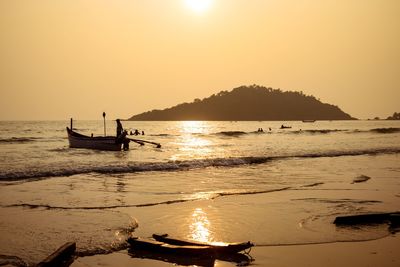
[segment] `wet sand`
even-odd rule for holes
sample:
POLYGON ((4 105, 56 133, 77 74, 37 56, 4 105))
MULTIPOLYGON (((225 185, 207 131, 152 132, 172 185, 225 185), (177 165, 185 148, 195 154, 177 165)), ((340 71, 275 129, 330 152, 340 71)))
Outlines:
MULTIPOLYGON (((361 190, 345 190, 350 186, 356 186, 349 183, 335 185, 337 190, 327 190, 323 184, 292 190, 274 192, 266 194, 262 194, 235 196, 233 202, 231 197, 183 203, 177 206, 156 207, 140 214, 138 209, 124 210, 126 212, 138 215, 142 222, 133 234, 144 237, 149 237, 154 229, 163 229, 182 238, 189 237, 182 226, 170 221, 162 226, 161 221, 157 221, 160 225, 143 223, 149 221, 155 221, 155 214, 161 217, 171 214, 178 218, 189 217, 190 211, 196 208, 206 211, 210 218, 216 219, 215 214, 209 211, 213 209, 230 223, 229 229, 232 236, 227 233, 219 235, 221 240, 234 241, 253 241, 257 245, 251 250, 250 255, 254 260, 249 264, 256 266, 360 266, 400 266, 400 256, 397 251, 400 246, 400 233, 390 233, 389 225, 385 223, 377 225, 369 225, 350 227, 337 227, 332 223, 336 215, 359 213, 366 213, 374 211, 395 211, 398 207, 398 196, 387 187, 383 191, 368 191, 366 195, 365 188, 380 188, 373 182, 356 185, 361 190), (252 208, 244 208, 240 206, 246 203, 251 203, 252 208), (243 221, 251 221, 247 228, 242 226, 243 221), (340 213, 336 205, 345 205, 340 213), (368 201, 367 195, 371 199, 380 201, 368 201), (247 229, 244 234, 240 229, 247 229)), ((77 258, 72 267, 95 266, 143 266, 147 267, 164 266, 174 266, 174 263, 132 257, 126 249, 112 254, 77 258)), ((216 260, 214 264, 201 266, 239 266, 234 262, 216 260)), ((175 266, 183 266, 183 264, 175 262, 175 266)))
MULTIPOLYGON (((190 210, 201 209, 207 212, 208 216, 216 221, 217 216, 210 211, 214 209, 217 214, 225 219, 224 225, 229 224, 229 231, 233 236, 226 233, 219 236, 222 240, 235 241, 245 241, 249 238, 256 243, 250 254, 254 260, 250 265, 266 266, 400 266, 400 256, 397 251, 400 246, 400 234, 389 234, 389 226, 385 224, 355 227, 337 227, 332 223, 336 215, 364 213, 375 211, 396 211, 398 207, 397 189, 390 188, 387 184, 380 181, 375 180, 355 185, 349 182, 332 185, 317 184, 291 190, 280 191, 264 194, 244 195, 192 202, 165 209, 157 207, 139 215, 137 208, 127 212, 140 216, 144 222, 154 220, 154 213, 161 217, 173 214, 168 219, 190 217, 190 210), (342 240, 347 242, 326 242, 330 240, 334 241, 342 240), (241 224, 246 221, 252 221, 249 225, 241 224), (240 229, 247 229, 244 234, 240 229), (248 206, 244 203, 253 203, 248 206), (302 241, 307 244, 301 245, 302 241)), ((172 266, 172 264, 154 260, 133 258, 125 250, 116 253, 80 258, 76 260, 73 266, 114 266, 117 261, 119 266, 172 266)), ((165 226, 150 225, 143 223, 139 223, 139 227, 135 231, 134 235, 149 236, 154 228, 169 229, 165 226)), ((188 233, 183 233, 185 228, 178 224, 178 220, 173 224, 176 228, 174 234, 183 237, 188 237, 188 233)), ((236 266, 237 263, 217 260, 212 266, 236 266)), ((174 232, 170 227, 169 232, 174 232)))
MULTIPOLYGON (((74 176, 5 186, 1 188, 0 246, 2 254, 19 257, 29 264, 37 263, 66 242, 76 242, 79 256, 71 266, 173 266, 173 264, 155 260, 135 258, 128 254, 125 238, 129 235, 148 237, 155 233, 167 233, 174 237, 204 241, 237 242, 251 241, 256 244, 250 254, 254 259, 254 266, 399 266, 400 256, 396 253, 400 244, 399 234, 390 234, 395 230, 386 223, 353 227, 337 227, 333 222, 337 216, 382 212, 399 212, 398 156, 346 157, 330 159, 298 159, 274 165, 278 172, 284 171, 285 179, 273 183, 273 177, 259 181, 271 186, 266 188, 247 190, 240 189, 193 192, 188 200, 165 201, 168 195, 149 194, 134 182, 153 180, 152 189, 157 183, 161 188, 168 179, 159 173, 145 174, 127 178, 113 177, 104 180, 89 176, 74 176), (128 192, 118 190, 98 191, 104 187, 117 186, 117 182, 124 182, 128 192), (372 178, 359 183, 352 183, 358 172, 372 178), (295 182, 298 177, 311 177, 309 181, 295 182), (139 189, 140 194, 130 191, 139 189), (115 201, 121 201, 120 205, 115 205, 115 201), (62 193, 47 194, 54 191, 62 193)), ((218 171, 225 176, 227 172, 240 171, 251 182, 255 170, 259 174, 264 170, 257 166, 249 166, 245 169, 216 169, 174 173, 173 176, 187 176, 192 180, 198 177, 214 177, 218 171)), ((212 266, 235 266, 237 263, 217 260, 212 266)))
MULTIPOLYGON (((376 266, 395 267, 400 266, 400 256, 398 252, 400 245, 400 235, 397 234, 376 240, 355 242, 340 242, 321 244, 302 245, 280 246, 272 246, 254 247, 250 254, 255 259, 250 265, 263 266, 273 266, 277 267, 282 266, 300 266, 316 267, 323 266, 327 267, 346 266, 356 266, 360 267, 367 266, 376 266)), ((116 253, 78 258, 71 266, 74 267, 100 266, 104 267, 113 266, 127 267, 134 266, 152 267, 161 266, 172 266, 172 264, 154 260, 133 258, 128 255, 128 251, 124 250, 116 253)), ((214 266, 234 266, 236 264, 222 261, 216 261, 214 266)))
MULTIPOLYGON (((155 260, 135 258, 129 255, 123 244, 126 237, 116 226, 130 218, 136 218, 139 227, 132 229, 127 226, 122 228, 128 234, 143 237, 149 237, 154 233, 166 233, 179 238, 200 240, 205 237, 212 241, 235 242, 251 241, 256 244, 250 254, 254 261, 250 264, 260 266, 399 266, 400 256, 397 251, 400 246, 400 234, 390 234, 389 225, 385 223, 358 227, 337 227, 333 223, 336 216, 375 212, 394 212, 399 210, 399 198, 396 172, 390 175, 380 172, 381 179, 372 179, 366 182, 353 184, 351 175, 345 182, 330 181, 330 177, 325 177, 325 182, 293 187, 283 190, 228 195, 221 197, 144 207, 123 207, 106 210, 68 210, 66 214, 61 208, 37 207, 2 207, 3 222, 8 226, 4 228, 2 244, 3 250, 11 246, 19 247, 20 254, 6 253, 23 258, 26 253, 38 253, 31 262, 37 262, 67 241, 77 241, 78 253, 88 251, 80 241, 84 235, 85 239, 92 240, 98 248, 107 247, 108 240, 120 240, 116 245, 123 249, 109 254, 79 257, 71 266, 173 266, 173 264, 155 260), (72 232, 80 230, 78 238, 72 232), (16 239, 16 235, 25 237, 16 239), (27 220, 30 227, 26 228, 27 220), (48 219, 43 221, 43 215, 48 219)), ((217 260, 214 264, 205 266, 236 266, 236 262, 230 262, 217 260)), ((48 181, 28 184, 39 191, 40 186, 47 185, 48 181)), ((9 187, 15 193, 23 185, 9 187)), ((13 196, 4 193, 3 197, 11 201, 13 196)), ((102 253, 99 249, 92 252, 102 253)))

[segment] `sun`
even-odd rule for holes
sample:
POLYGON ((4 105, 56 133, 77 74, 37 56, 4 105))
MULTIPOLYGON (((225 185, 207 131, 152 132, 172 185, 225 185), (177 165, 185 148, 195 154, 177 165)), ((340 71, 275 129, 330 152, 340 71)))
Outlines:
POLYGON ((212 0, 185 0, 186 6, 193 11, 197 13, 202 13, 209 9, 212 3, 212 0))

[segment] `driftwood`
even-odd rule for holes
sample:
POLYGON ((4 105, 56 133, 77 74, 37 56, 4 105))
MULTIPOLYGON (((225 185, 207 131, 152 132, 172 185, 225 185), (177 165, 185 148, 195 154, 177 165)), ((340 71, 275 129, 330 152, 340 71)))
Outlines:
POLYGON ((400 212, 391 212, 387 213, 376 213, 364 214, 345 216, 340 216, 336 217, 333 223, 337 225, 349 225, 366 224, 370 224, 389 223, 392 225, 399 225, 400 221, 400 212))
POLYGON ((369 180, 370 179, 372 178, 365 175, 361 175, 359 176, 354 178, 352 184, 357 183, 365 182, 369 180))
POLYGON ((38 264, 37 263, 37 267, 48 267, 65 266, 69 266, 69 263, 73 260, 73 256, 75 252, 76 248, 76 243, 74 242, 67 242, 53 253, 50 255, 45 259, 38 264))

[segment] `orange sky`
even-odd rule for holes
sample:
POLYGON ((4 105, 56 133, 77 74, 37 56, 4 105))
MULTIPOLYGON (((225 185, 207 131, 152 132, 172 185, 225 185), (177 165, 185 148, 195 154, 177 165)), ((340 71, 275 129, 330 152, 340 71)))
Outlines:
POLYGON ((400 0, 210 0, 210 6, 201 11, 192 9, 184 0, 36 0, 0 0, 0 120, 14 120, 67 119, 71 117, 78 119, 102 119, 101 114, 106 111, 109 119, 124 118, 149 110, 164 108, 243 85, 256 84, 286 90, 301 90, 305 93, 314 95, 322 101, 337 105, 357 118, 386 117, 400 110, 400 0))

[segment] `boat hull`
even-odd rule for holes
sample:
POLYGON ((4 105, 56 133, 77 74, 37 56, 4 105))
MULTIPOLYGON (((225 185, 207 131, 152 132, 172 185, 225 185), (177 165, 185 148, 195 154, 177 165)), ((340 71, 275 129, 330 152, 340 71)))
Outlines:
POLYGON ((204 243, 200 242, 183 240, 179 239, 171 238, 166 234, 163 235, 153 234, 153 238, 157 241, 159 242, 163 242, 170 245, 178 246, 203 247, 208 247, 212 252, 220 254, 224 254, 237 253, 241 251, 246 250, 255 245, 250 242, 236 243, 228 243, 221 245, 215 245, 208 243, 204 243))
POLYGON ((113 151, 120 151, 122 146, 122 142, 117 142, 117 141, 116 137, 109 136, 103 137, 92 137, 83 135, 76 132, 72 130, 67 127, 68 138, 69 142, 69 146, 72 148, 80 148, 100 150, 113 151))
POLYGON ((179 255, 205 256, 215 255, 215 252, 212 247, 206 246, 178 246, 152 240, 139 238, 130 238, 127 240, 133 249, 140 250, 146 250, 159 253, 163 253, 179 255))

